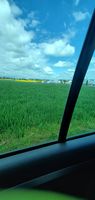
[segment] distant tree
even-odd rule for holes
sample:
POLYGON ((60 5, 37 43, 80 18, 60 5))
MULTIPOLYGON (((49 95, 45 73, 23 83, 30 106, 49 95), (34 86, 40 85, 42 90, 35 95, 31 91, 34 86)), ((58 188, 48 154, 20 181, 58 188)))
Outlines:
POLYGON ((86 85, 88 85, 88 80, 86 80, 86 85))
POLYGON ((67 80, 64 80, 64 84, 66 84, 67 80))

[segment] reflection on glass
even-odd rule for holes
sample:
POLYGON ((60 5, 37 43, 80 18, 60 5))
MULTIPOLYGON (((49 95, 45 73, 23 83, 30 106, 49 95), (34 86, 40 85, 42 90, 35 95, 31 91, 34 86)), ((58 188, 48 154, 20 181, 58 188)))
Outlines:
POLYGON ((61 120, 66 101, 76 64, 87 29, 90 19, 94 5, 94 3, 89 1, 85 3, 80 1, 75 0, 70 2, 65 0, 41 0, 37 1, 33 0, 28 1, 24 0, 1 0, 0 3, 0 76, 0 150, 1 152, 37 144, 44 141, 49 141, 57 139, 61 120))
POLYGON ((69 131, 68 137, 69 136, 80 134, 91 132, 95 131, 95 100, 94 102, 95 96, 95 55, 93 55, 90 65, 88 70, 82 87, 78 99, 73 115, 70 126, 69 131))

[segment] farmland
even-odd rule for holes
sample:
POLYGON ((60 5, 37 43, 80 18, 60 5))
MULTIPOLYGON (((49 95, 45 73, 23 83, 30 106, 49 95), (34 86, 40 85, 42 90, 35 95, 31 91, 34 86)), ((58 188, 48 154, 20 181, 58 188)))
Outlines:
MULTIPOLYGON (((52 83, 48 84, 25 82, 23 81, 21 82, 13 80, 0 80, 0 152, 2 152, 20 148, 45 142, 57 139, 63 112, 68 94, 70 86, 62 84, 54 84, 52 83)), ((69 131, 69 136, 85 132, 91 131, 95 129, 95 111, 94 113, 95 103, 94 99, 95 97, 95 88, 88 86, 83 86, 80 95, 79 99, 76 106, 72 120, 69 131)))

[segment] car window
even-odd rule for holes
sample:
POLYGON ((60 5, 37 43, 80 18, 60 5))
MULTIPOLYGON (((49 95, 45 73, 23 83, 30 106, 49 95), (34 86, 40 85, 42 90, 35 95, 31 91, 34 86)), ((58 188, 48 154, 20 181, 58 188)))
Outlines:
POLYGON ((34 145, 53 140, 57 140, 63 113, 76 65, 82 45, 93 10, 94 2, 82 2, 78 0, 74 0, 70 2, 65 0, 51 0, 41 0, 37 1, 33 0, 29 1, 21 0, 2 0, 0 3, 0 8, 2 8, 0 12, 0 153, 8 151, 34 145))

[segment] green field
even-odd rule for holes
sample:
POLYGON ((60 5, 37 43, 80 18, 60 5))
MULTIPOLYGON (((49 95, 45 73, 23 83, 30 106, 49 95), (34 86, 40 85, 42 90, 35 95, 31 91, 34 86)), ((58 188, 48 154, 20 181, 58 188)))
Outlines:
MULTIPOLYGON (((17 82, 14 80, 0 80, 0 151, 2 152, 24 147, 41 143, 57 139, 63 112, 68 94, 70 85, 58 84, 48 84, 24 82, 17 82)), ((73 117, 69 132, 69 136, 85 132, 92 131, 95 127, 95 110, 94 112, 95 104, 94 98, 95 96, 95 87, 83 86, 73 117)))

